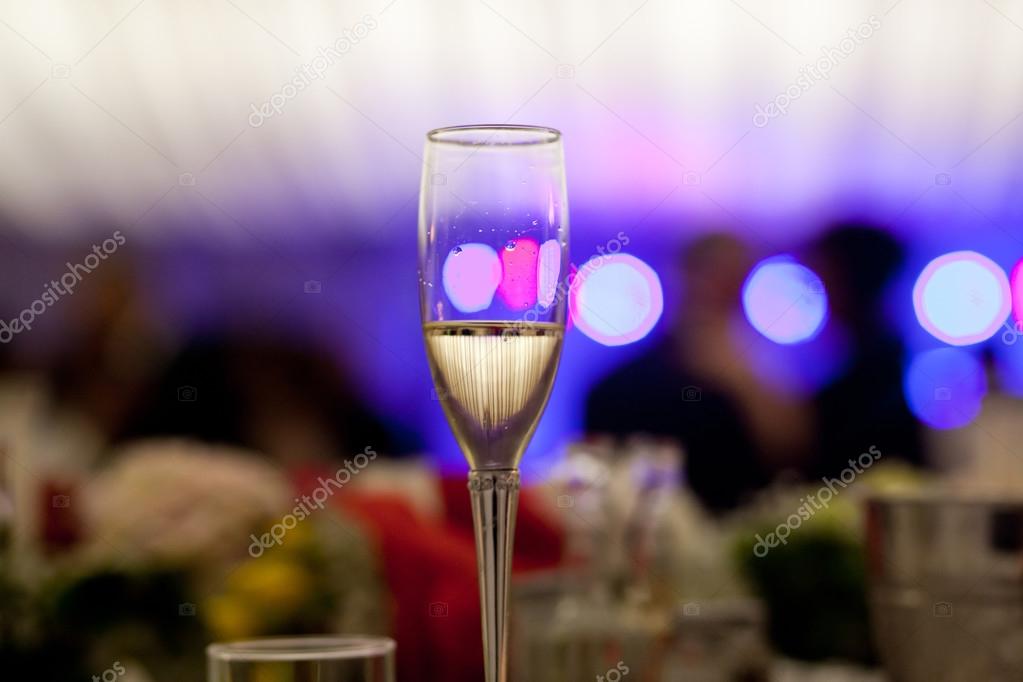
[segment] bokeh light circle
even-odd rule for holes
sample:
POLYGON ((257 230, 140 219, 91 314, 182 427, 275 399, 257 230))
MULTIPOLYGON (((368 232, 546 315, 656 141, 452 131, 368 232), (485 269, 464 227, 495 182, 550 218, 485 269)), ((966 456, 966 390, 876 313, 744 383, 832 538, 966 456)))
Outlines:
POLYGON ((532 307, 537 303, 537 295, 538 279, 536 275, 538 265, 539 245, 536 240, 529 238, 519 238, 508 241, 498 252, 501 263, 502 278, 496 293, 510 310, 520 312, 532 307))
POLYGON ((974 251, 960 251, 946 254, 931 261, 916 280, 913 292, 913 303, 917 319, 924 329, 943 342, 957 346, 969 345, 985 341, 997 332, 1006 321, 1012 305, 1009 281, 1004 271, 990 259, 974 251))
POLYGON ((1010 273, 1010 286, 1012 302, 1012 307, 1014 322, 1018 323, 1023 321, 1023 258, 1015 264, 1010 273))
POLYGON ((596 256, 580 268, 570 288, 570 313, 575 324, 586 336, 603 345, 610 346, 626 345, 644 338, 654 327, 663 313, 663 291, 659 277, 649 265, 632 255, 619 253, 614 255, 596 256))
POLYGON ((555 239, 551 239, 544 242, 540 247, 536 273, 537 287, 537 303, 545 308, 551 306, 556 298, 561 270, 561 243, 555 239))
POLYGON ((777 256, 762 261, 752 270, 743 287, 742 300, 745 315, 752 326, 765 337, 779 344, 794 344, 810 340, 819 333, 827 317, 827 296, 821 279, 810 269, 798 263, 789 256, 777 256))
POLYGON ((987 382, 983 367, 979 360, 966 350, 955 348, 940 348, 920 353, 912 359, 906 371, 903 384, 905 397, 910 410, 922 421, 937 429, 952 429, 966 426, 978 416, 987 390, 987 382))
POLYGON ((489 308, 502 278, 502 263, 496 251, 488 245, 480 243, 467 243, 456 247, 451 250, 445 260, 442 271, 442 281, 446 295, 456 309, 463 313, 477 312, 489 308))

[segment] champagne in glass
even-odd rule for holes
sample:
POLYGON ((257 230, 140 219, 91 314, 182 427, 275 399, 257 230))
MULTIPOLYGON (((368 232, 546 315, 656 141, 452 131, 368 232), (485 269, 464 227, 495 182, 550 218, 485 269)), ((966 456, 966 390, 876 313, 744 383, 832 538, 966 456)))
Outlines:
POLYGON ((419 281, 424 338, 434 383, 448 420, 471 469, 469 478, 479 565, 486 681, 507 681, 507 593, 519 482, 518 465, 549 397, 560 356, 565 324, 568 264, 568 217, 560 132, 549 128, 501 125, 438 128, 427 135, 419 218, 419 281))

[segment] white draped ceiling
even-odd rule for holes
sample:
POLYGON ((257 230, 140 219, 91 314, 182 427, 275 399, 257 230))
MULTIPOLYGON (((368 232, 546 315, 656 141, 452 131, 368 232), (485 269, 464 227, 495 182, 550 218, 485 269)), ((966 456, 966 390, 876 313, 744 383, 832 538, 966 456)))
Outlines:
POLYGON ((116 220, 136 236, 153 238, 170 229, 230 237, 244 231, 303 230, 390 234, 386 219, 417 194, 422 135, 430 127, 469 122, 543 123, 565 130, 573 207, 582 214, 704 218, 720 223, 785 224, 793 235, 810 228, 824 207, 869 205, 899 228, 959 232, 968 227, 1020 241, 1022 210, 1013 206, 1023 174, 1023 2, 1016 0, 889 0, 885 2, 714 0, 545 1, 541 0, 384 0, 349 2, 242 0, 0 0, 0 215, 57 237, 88 229, 95 219, 116 220), (828 78, 807 77, 807 70, 857 29, 871 34, 833 60, 828 78), (786 114, 754 124, 754 114, 789 89, 786 114), (266 102, 278 109, 270 116, 253 114, 266 102))

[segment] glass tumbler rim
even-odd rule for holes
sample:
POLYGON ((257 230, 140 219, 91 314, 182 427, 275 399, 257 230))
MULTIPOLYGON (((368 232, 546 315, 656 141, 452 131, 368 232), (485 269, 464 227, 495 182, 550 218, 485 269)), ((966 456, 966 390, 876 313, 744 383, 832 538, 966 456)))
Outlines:
POLYGON ((427 140, 431 143, 446 144, 469 147, 521 147, 554 144, 560 142, 562 134, 559 130, 546 126, 510 124, 473 124, 435 128, 426 134, 427 140))
POLYGON ((357 635, 348 636, 315 635, 307 636, 269 637, 210 644, 206 650, 209 658, 225 662, 240 661, 280 661, 339 660, 382 657, 392 654, 396 648, 396 642, 391 638, 357 635))

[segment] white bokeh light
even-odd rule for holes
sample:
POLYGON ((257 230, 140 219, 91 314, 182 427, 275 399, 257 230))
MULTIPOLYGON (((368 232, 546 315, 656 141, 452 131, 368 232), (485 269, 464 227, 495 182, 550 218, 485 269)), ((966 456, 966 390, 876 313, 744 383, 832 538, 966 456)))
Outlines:
POLYGON ((606 346, 617 346, 632 343, 646 337, 663 314, 663 293, 660 281, 655 271, 642 260, 626 253, 594 258, 582 267, 571 287, 570 308, 573 320, 580 330, 590 338, 606 346))
POLYGON ((985 341, 1001 328, 1011 310, 1011 296, 1008 278, 1003 270, 987 257, 973 251, 960 251, 943 255, 931 261, 920 274, 914 287, 913 299, 916 316, 923 328, 940 340, 955 346, 968 345, 985 341))

